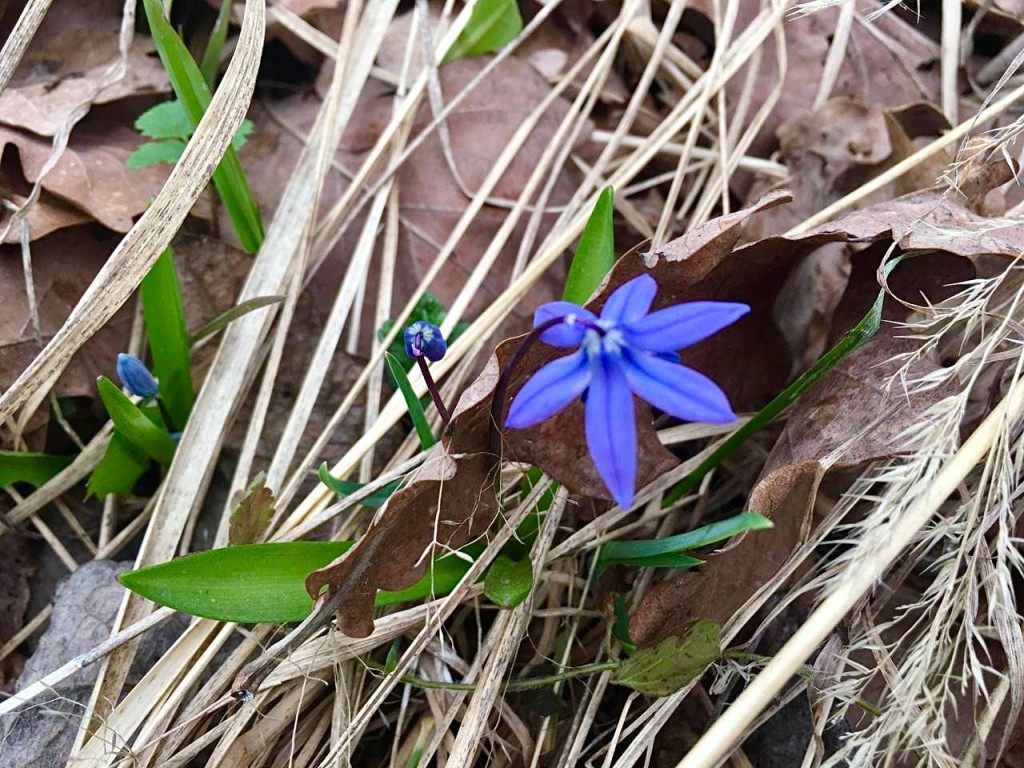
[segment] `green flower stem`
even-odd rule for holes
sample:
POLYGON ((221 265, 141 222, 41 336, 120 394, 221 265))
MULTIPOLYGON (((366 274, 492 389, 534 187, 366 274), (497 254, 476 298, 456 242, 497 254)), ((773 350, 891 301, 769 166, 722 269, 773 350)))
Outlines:
MULTIPOLYGON (((542 677, 528 678, 506 682, 502 684, 502 691, 520 691, 546 687, 564 681, 607 671, 615 671, 622 663, 616 659, 567 669, 561 672, 542 677)), ((451 683, 424 679, 409 675, 403 675, 400 681, 420 688, 471 692, 476 690, 477 685, 472 683, 451 683)), ((386 672, 384 665, 369 661, 363 662, 372 669, 382 672, 386 672)))

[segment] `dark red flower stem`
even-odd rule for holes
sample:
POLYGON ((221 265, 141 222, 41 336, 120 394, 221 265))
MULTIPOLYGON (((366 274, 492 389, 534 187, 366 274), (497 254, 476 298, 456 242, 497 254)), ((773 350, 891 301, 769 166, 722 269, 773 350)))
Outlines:
POLYGON ((442 398, 438 388, 429 370, 425 356, 419 356, 415 358, 432 399, 442 419, 443 424, 447 426, 451 418, 451 415, 442 398))

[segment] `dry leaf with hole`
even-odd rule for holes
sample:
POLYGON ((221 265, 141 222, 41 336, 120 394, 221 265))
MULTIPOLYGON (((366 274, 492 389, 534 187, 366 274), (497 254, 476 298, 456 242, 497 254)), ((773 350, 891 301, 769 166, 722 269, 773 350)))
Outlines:
MULTIPOLYGON (((50 138, 61 131, 74 111, 85 103, 104 104, 131 97, 155 95, 169 91, 169 82, 150 37, 137 33, 128 52, 125 76, 117 82, 101 89, 120 58, 118 38, 124 4, 121 0, 56 0, 49 9, 8 86, 0 95, 0 123, 50 138), (69 30, 73 30, 73 40, 69 38, 69 30)), ((0 36, 6 39, 17 16, 13 9, 4 19, 0 36)))

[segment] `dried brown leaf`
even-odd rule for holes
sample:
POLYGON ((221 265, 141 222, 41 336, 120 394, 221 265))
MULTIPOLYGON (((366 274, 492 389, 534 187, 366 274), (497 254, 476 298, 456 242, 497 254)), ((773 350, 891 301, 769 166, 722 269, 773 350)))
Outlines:
MULTIPOLYGON (((131 127, 131 113, 121 110, 105 109, 95 111, 77 125, 66 149, 54 167, 42 180, 42 188, 54 196, 66 201, 114 231, 126 233, 167 179, 167 167, 151 166, 136 170, 126 169, 125 160, 144 141, 131 127)), ((14 128, 0 127, 0 147, 12 146, 16 149, 24 178, 34 185, 40 178, 45 164, 52 150, 52 142, 14 128)))
MULTIPOLYGON (((49 137, 59 132, 73 111, 92 97, 94 92, 109 75, 109 69, 119 58, 118 37, 124 3, 120 0, 56 0, 50 8, 10 83, 0 96, 0 123, 49 137)), ((129 51, 125 78, 99 92, 93 103, 104 104, 134 96, 162 93, 169 90, 169 82, 149 37, 137 34, 129 51)), ((6 33, 14 19, 5 19, 6 33)))

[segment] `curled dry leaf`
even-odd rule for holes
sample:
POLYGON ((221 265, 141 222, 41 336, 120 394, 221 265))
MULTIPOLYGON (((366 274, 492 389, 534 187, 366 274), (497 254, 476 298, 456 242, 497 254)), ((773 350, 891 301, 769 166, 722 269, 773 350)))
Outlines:
MULTIPOLYGON (((49 9, 7 88, 0 95, 0 123, 47 137, 53 136, 61 130, 73 112, 85 103, 105 104, 130 97, 160 93, 169 91, 169 82, 149 36, 136 35, 129 49, 125 76, 116 83, 96 92, 107 78, 120 56, 118 39, 124 5, 123 0, 56 0, 49 9), (74 30, 73 41, 69 39, 68 30, 74 30)), ((2 35, 5 40, 18 14, 5 15, 2 35)))
MULTIPOLYGON (((803 541, 821 478, 828 469, 853 466, 900 453, 900 436, 923 412, 951 391, 940 387, 909 395, 898 383, 890 387, 888 380, 901 366, 896 357, 916 350, 917 342, 903 337, 891 321, 906 319, 908 309, 890 297, 884 305, 882 330, 808 390, 793 410, 745 507, 770 517, 776 525, 769 536, 745 539, 707 558, 707 563, 698 570, 656 585, 646 594, 631 618, 630 636, 638 645, 649 646, 668 636, 684 634, 697 620, 709 619, 723 625, 756 591, 776 578, 784 563, 803 541)), ((899 266, 889 280, 889 288, 902 299, 916 303, 940 301, 953 293, 953 284, 974 277, 970 260, 951 253, 918 255, 899 266)), ((835 314, 834 341, 862 317, 878 295, 877 269, 890 243, 884 240, 855 256, 850 282, 835 314)), ((925 357, 915 362, 908 374, 911 378, 937 369, 939 361, 925 357)))

